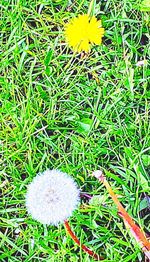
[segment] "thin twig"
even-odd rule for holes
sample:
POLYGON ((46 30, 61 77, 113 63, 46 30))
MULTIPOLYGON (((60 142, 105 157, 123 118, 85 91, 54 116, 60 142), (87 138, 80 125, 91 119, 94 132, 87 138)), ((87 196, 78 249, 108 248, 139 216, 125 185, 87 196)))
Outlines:
POLYGON ((119 201, 116 195, 113 191, 111 187, 106 179, 100 170, 96 171, 93 174, 99 181, 103 183, 108 191, 114 202, 118 208, 118 214, 123 218, 125 225, 129 228, 131 233, 142 248, 142 249, 146 256, 150 259, 150 242, 149 242, 141 228, 137 225, 135 223, 133 220, 126 211, 122 205, 119 201))
POLYGON ((79 240, 71 229, 69 224, 67 220, 65 222, 64 220, 64 225, 66 229, 66 230, 71 237, 77 245, 81 247, 82 249, 83 250, 95 259, 98 260, 105 260, 103 259, 105 258, 101 257, 95 253, 87 247, 85 245, 81 244, 79 240))

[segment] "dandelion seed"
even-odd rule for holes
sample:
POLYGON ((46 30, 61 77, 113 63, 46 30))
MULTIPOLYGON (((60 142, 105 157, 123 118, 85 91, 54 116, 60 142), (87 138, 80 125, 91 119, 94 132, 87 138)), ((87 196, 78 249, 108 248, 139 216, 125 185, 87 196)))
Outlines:
POLYGON ((57 170, 46 170, 45 172, 36 176, 28 187, 28 190, 26 196, 26 203, 27 209, 34 219, 44 224, 50 225, 51 224, 56 225, 61 222, 62 223, 69 217, 71 216, 74 210, 77 206, 79 202, 79 190, 76 184, 72 178, 67 175, 67 174, 57 170))
POLYGON ((69 46, 76 52, 80 52, 82 51, 89 52, 91 48, 91 45, 96 44, 98 45, 101 44, 103 35, 104 35, 104 28, 102 28, 101 21, 96 19, 93 15, 91 18, 88 14, 82 14, 84 15, 79 15, 79 16, 72 19, 71 20, 65 27, 65 32, 66 40, 69 46))

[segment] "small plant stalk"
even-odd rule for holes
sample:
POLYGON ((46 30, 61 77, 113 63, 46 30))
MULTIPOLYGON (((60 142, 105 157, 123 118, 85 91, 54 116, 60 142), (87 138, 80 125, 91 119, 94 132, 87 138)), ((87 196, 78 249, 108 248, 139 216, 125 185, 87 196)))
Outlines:
POLYGON ((95 0, 91 0, 90 5, 89 3, 88 14, 89 16, 93 16, 94 15, 94 11, 96 2, 95 0))
POLYGON ((94 258, 94 259, 99 260, 105 260, 103 259, 105 258, 101 257, 95 253, 87 247, 85 245, 81 244, 79 240, 71 229, 69 224, 67 220, 65 222, 64 220, 64 225, 66 229, 66 230, 71 237, 77 245, 81 247, 83 251, 84 251, 94 258))
POLYGON ((111 187, 108 182, 104 176, 101 171, 95 171, 93 174, 98 180, 104 184, 109 193, 112 198, 118 209, 118 214, 123 218, 125 225, 129 228, 131 233, 136 240, 140 245, 141 246, 143 251, 148 258, 150 259, 150 242, 149 242, 141 228, 137 225, 135 223, 128 213, 126 211, 122 205, 119 201, 116 195, 113 191, 111 187))

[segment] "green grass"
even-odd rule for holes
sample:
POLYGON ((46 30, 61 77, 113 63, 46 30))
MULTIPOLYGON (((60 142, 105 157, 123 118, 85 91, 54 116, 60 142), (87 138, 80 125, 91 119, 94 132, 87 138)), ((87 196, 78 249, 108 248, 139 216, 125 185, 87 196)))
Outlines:
POLYGON ((37 173, 43 171, 47 168, 58 168, 73 176, 81 190, 91 195, 105 195, 106 199, 104 203, 98 206, 84 206, 89 203, 83 197, 81 208, 75 211, 74 215, 70 220, 72 227, 82 242, 98 253, 106 257, 106 261, 118 262, 137 261, 144 261, 143 255, 136 243, 130 237, 125 228, 121 218, 117 214, 117 210, 105 189, 97 180, 89 176, 91 172, 100 168, 104 170, 115 191, 121 196, 121 201, 135 220, 145 230, 150 231, 148 205, 144 198, 149 193, 150 143, 150 124, 149 117, 150 91, 148 87, 148 80, 150 76, 148 65, 136 66, 137 62, 141 60, 148 60, 148 43, 149 33, 144 14, 138 8, 139 1, 100 1, 95 7, 95 15, 101 19, 106 32, 101 46, 93 47, 92 52, 87 57, 73 56, 71 50, 66 46, 63 31, 64 24, 75 14, 86 12, 90 1, 69 1, 61 1, 2 0, 1 7, 1 75, 0 79, 1 89, 1 131, 0 136, 1 156, 1 187, 2 197, 0 213, 0 225, 1 229, 0 238, 0 260, 9 262, 28 261, 56 262, 79 261, 85 262, 94 261, 79 249, 66 234, 63 225, 57 227, 51 226, 45 227, 28 216, 25 206, 25 195, 28 184, 37 173))

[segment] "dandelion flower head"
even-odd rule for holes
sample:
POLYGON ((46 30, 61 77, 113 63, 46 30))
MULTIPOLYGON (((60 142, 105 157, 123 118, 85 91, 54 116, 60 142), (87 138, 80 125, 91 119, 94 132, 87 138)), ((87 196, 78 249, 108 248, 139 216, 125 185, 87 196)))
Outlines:
POLYGON ((65 27, 65 35, 69 46, 73 48, 73 50, 79 52, 83 51, 88 52, 90 51, 91 45, 96 44, 98 45, 101 44, 103 35, 104 35, 104 28, 102 28, 101 21, 96 19, 97 18, 93 16, 91 17, 87 14, 82 14, 84 15, 79 15, 79 16, 72 19, 71 20, 65 27))
POLYGON ((50 225, 51 224, 56 225, 61 222, 63 223, 66 219, 72 215, 72 213, 77 206, 79 202, 79 190, 76 184, 73 179, 66 174, 58 170, 46 170, 45 172, 36 176, 28 187, 26 198, 26 206, 29 214, 31 214, 34 219, 44 224, 50 225))

